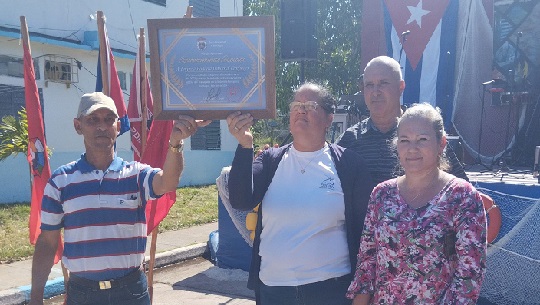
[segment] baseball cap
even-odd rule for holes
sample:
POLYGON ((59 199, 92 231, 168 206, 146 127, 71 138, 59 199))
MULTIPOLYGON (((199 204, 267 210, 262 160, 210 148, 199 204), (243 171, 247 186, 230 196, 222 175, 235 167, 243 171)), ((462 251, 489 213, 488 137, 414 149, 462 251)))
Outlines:
POLYGON ((108 109, 114 113, 118 117, 117 109, 113 100, 101 92, 95 92, 84 94, 81 98, 77 114, 77 118, 89 115, 95 111, 103 108, 108 109))

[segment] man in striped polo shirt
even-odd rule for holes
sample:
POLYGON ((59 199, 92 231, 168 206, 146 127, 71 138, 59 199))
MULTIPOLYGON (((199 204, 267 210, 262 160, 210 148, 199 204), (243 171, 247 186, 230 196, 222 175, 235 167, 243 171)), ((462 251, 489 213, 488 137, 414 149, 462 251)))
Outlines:
MULTIPOLYGON (((399 162, 395 148, 393 144, 398 119, 402 113, 400 102, 400 98, 405 88, 405 83, 402 77, 400 65, 396 60, 386 56, 380 56, 371 60, 367 65, 364 71, 364 97, 366 105, 370 113, 369 117, 347 129, 337 141, 337 145, 357 151, 365 160, 375 182, 379 183, 403 174, 399 168, 399 162)), ((446 154, 451 167, 449 172, 457 177, 468 180, 465 172, 450 145, 446 146, 446 154)))
POLYGON ((175 122, 169 141, 169 148, 163 170, 137 162, 127 162, 116 155, 114 146, 120 126, 116 107, 112 99, 99 91, 82 96, 74 123, 75 131, 84 138, 85 151, 78 160, 59 167, 52 175, 44 191, 41 216, 41 233, 36 244, 32 267, 32 287, 30 304, 43 304, 44 287, 52 267, 62 228, 64 229, 64 249, 62 261, 70 273, 67 291, 67 304, 118 304, 145 305, 150 303, 145 275, 141 268, 143 262, 147 238, 145 208, 147 201, 176 190, 183 167, 183 140, 195 133, 198 127, 206 126, 211 121, 195 121, 192 117, 182 116, 175 122))

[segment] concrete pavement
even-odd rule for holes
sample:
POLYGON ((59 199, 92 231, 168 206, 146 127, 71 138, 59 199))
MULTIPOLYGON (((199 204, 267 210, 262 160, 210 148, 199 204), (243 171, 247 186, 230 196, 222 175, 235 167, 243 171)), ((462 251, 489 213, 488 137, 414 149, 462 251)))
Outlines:
MULTIPOLYGON (((208 250, 207 245, 210 233, 218 228, 218 223, 208 224, 169 232, 159 233, 157 242, 156 268, 187 260, 193 258, 199 257, 208 250)), ((29 299, 31 276, 31 259, 26 260, 9 264, 0 264, 0 304, 7 305, 14 305, 25 304, 29 299)), ((60 265, 58 264, 53 267, 46 286, 46 299, 64 293, 63 280, 63 276, 60 265)), ((149 255, 150 241, 149 237, 147 249, 147 256, 149 255)), ((224 287, 221 283, 216 285, 224 287)))
MULTIPOLYGON (((237 269, 224 269, 216 267, 209 261, 201 257, 188 260, 156 270, 154 275, 153 289, 154 293, 152 305, 255 305, 254 292, 246 288, 248 273, 237 269)), ((45 301, 43 305, 63 305, 64 297, 63 295, 45 301)))

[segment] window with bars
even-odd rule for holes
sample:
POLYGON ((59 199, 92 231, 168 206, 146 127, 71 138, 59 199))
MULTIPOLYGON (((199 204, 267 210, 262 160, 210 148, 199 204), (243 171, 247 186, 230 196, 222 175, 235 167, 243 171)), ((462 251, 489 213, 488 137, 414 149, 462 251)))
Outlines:
POLYGON ((127 90, 126 79, 126 73, 121 71, 117 71, 117 73, 119 80, 121 89, 125 91, 127 90))
MULTIPOLYGON (((24 65, 23 58, 18 58, 5 55, 0 55, 0 75, 5 75, 7 76, 23 78, 24 76, 24 65)), ((34 60, 34 65, 36 81, 40 79, 38 60, 34 60)))
MULTIPOLYGON (((18 112, 21 108, 25 107, 25 96, 24 87, 0 84, 0 118, 9 115, 16 117, 18 117, 18 112)), ((42 112, 43 114, 44 112, 43 91, 39 87, 38 91, 40 99, 42 112)))
POLYGON ((220 1, 218 0, 189 0, 189 5, 194 7, 193 8, 193 13, 194 17, 220 17, 220 1))
POLYGON ((220 123, 220 121, 216 120, 211 123, 207 126, 203 128, 199 128, 197 132, 191 136, 191 150, 220 150, 221 148, 220 123))

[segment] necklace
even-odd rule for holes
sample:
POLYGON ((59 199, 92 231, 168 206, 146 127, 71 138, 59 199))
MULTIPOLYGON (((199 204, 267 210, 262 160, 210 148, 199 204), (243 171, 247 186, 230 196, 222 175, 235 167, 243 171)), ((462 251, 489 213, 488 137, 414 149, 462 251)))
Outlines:
POLYGON ((322 154, 327 146, 326 142, 325 144, 322 149, 321 149, 316 153, 314 155, 305 166, 302 166, 301 162, 300 161, 299 152, 297 151, 295 151, 295 158, 297 161, 299 165, 300 169, 300 173, 303 174, 306 172, 306 168, 317 158, 322 154))
POLYGON ((316 157, 313 157, 302 169, 302 167, 299 160, 298 161, 300 165, 301 169, 300 170, 301 174, 304 174, 305 172, 305 170, 314 159, 316 157))
MULTIPOLYGON (((423 193, 422 191, 425 189, 427 189, 427 187, 426 188, 422 188, 414 198, 410 201, 411 203, 415 202, 415 201, 419 196, 419 195, 423 193)), ((431 184, 427 186, 430 186, 432 186, 430 185, 434 182, 430 183, 431 184)))
MULTIPOLYGON (((414 203, 419 196, 425 192, 423 191, 430 189, 439 179, 437 175, 437 178, 433 179, 427 186, 420 188, 416 195, 413 199, 409 201, 409 203, 414 204, 414 203)), ((410 188, 409 189, 410 191, 410 188)))

